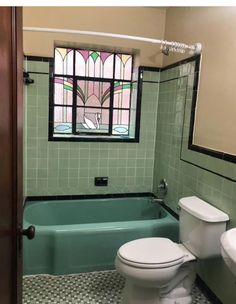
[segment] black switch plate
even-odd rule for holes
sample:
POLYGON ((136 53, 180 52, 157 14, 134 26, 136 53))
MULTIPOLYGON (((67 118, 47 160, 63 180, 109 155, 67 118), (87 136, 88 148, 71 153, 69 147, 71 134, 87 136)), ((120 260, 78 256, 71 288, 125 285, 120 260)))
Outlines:
POLYGON ((108 177, 96 177, 95 176, 94 181, 95 186, 107 186, 108 184, 108 177))

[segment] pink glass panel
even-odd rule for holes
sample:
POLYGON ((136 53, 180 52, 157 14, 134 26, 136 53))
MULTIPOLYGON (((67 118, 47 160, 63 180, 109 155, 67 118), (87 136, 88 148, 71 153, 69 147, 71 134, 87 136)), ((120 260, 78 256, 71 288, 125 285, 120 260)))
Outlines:
POLYGON ((101 122, 101 124, 106 125, 107 125, 107 129, 108 128, 109 122, 109 110, 105 109, 102 109, 101 122))
POLYGON ((54 79, 54 104, 68 105, 72 105, 73 91, 73 82, 72 78, 68 78, 56 77, 54 79))
POLYGON ((114 55, 109 53, 105 53, 103 52, 101 53, 101 57, 106 58, 104 61, 102 61, 104 65, 102 70, 101 77, 108 78, 113 78, 113 67, 114 55))
POLYGON ((128 125, 129 123, 129 111, 127 110, 113 110, 113 124, 120 125, 128 125))
POLYGON ((72 122, 72 109, 71 107, 67 107, 55 106, 54 109, 54 120, 56 123, 71 122, 72 122))
POLYGON ((130 106, 130 102, 131 84, 128 82, 115 82, 114 91, 114 107, 117 108, 129 108, 130 106))
POLYGON ((116 54, 115 59, 115 77, 116 79, 127 80, 131 80, 132 72, 132 57, 131 55, 121 54, 116 54))
POLYGON ((84 105, 92 107, 109 107, 110 101, 110 83, 108 82, 90 81, 78 80, 77 83, 77 105, 79 106, 84 105))
POLYGON ((86 64, 88 56, 83 52, 87 52, 85 53, 89 54, 89 51, 81 51, 76 50, 75 53, 75 74, 78 76, 87 76, 87 72, 86 69, 87 65, 86 64))
POLYGON ((80 106, 84 106, 84 105, 86 101, 85 97, 86 91, 86 81, 82 80, 78 81, 77 82, 77 105, 80 106))
POLYGON ((60 48, 56 48, 55 51, 54 60, 54 64, 55 74, 66 75, 73 75, 73 70, 74 58, 73 53, 74 53, 72 49, 60 48))
POLYGON ((113 119, 112 134, 115 135, 128 135, 129 129, 129 110, 113 110, 113 119))
POLYGON ((75 74, 78 76, 94 77, 109 78, 113 78, 113 65, 114 55, 110 53, 106 52, 91 51, 83 50, 76 50, 76 57, 75 74))
POLYGON ((54 132, 59 133, 72 133, 72 108, 70 107, 61 107, 55 106, 54 109, 54 132))

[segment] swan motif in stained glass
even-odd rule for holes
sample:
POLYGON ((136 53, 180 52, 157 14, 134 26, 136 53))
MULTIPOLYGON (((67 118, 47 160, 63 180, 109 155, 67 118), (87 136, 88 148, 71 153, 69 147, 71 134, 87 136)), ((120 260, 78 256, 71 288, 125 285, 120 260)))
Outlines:
POLYGON ((96 113, 95 116, 96 126, 93 121, 88 118, 84 115, 84 122, 82 124, 84 128, 89 129, 99 129, 100 127, 99 120, 100 122, 101 115, 100 113, 96 113))

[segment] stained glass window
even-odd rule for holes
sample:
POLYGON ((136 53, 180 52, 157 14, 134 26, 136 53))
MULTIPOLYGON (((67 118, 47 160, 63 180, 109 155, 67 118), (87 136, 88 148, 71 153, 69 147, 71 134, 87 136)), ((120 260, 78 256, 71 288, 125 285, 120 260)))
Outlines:
POLYGON ((53 136, 61 135, 83 138, 87 136, 93 136, 119 138, 129 137, 131 99, 132 81, 132 55, 102 51, 57 47, 59 48, 55 48, 54 59, 53 86, 53 97, 51 106, 52 112, 53 123, 51 123, 53 136))

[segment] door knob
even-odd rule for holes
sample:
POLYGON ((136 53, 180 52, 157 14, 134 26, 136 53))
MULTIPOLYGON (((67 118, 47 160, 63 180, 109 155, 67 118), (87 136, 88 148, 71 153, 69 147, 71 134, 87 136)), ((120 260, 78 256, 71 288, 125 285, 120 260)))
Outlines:
POLYGON ((31 225, 32 226, 30 226, 26 229, 22 229, 22 235, 26 236, 29 240, 33 239, 35 236, 35 227, 31 225))

